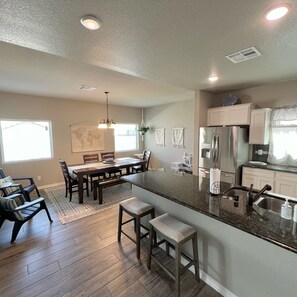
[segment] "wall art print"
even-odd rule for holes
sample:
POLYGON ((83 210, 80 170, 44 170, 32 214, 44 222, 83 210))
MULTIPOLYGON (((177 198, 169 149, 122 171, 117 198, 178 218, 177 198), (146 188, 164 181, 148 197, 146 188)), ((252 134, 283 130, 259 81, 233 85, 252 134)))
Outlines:
POLYGON ((184 146, 184 128, 173 128, 172 131, 172 146, 176 148, 183 148, 184 146))
POLYGON ((165 147, 165 129, 155 129, 155 142, 156 146, 165 147))

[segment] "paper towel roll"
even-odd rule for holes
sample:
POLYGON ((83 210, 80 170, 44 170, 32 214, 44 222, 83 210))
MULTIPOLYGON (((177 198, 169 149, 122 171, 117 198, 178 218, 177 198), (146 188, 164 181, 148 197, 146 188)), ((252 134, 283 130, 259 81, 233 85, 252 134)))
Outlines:
POLYGON ((210 193, 215 194, 220 194, 220 175, 221 171, 219 169, 215 168, 211 168, 210 171, 210 193))

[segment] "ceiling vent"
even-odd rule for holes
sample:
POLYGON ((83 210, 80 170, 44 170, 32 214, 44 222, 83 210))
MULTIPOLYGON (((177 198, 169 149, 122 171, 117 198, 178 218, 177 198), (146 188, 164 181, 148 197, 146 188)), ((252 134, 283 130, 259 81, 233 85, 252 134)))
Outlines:
POLYGON ((78 87, 78 90, 91 92, 95 90, 96 90, 96 88, 91 86, 81 85, 78 87))
POLYGON ((254 47, 250 47, 250 48, 242 50, 238 52, 225 56, 228 59, 234 63, 237 63, 245 61, 261 56, 261 53, 254 47))

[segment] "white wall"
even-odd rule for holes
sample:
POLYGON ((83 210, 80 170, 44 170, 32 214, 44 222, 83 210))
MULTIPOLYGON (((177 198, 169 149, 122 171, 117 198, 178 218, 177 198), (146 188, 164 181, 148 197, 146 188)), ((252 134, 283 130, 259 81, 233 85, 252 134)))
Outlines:
POLYGON ((171 167, 171 162, 183 161, 183 156, 184 152, 193 153, 194 143, 194 100, 190 99, 185 101, 148 108, 145 109, 145 124, 150 127, 150 129, 145 136, 145 148, 151 151, 152 155, 150 163, 151 168, 171 167), (184 128, 184 148, 174 148, 171 144, 171 138, 172 128, 184 128), (158 147, 155 143, 155 134, 154 130, 157 128, 165 128, 165 147, 158 147))
MULTIPOLYGON (((0 119, 29 119, 48 120, 52 122, 53 134, 54 158, 50 160, 33 161, 2 164, 2 160, 0 160, 0 167, 4 169, 5 173, 13 177, 28 176, 33 176, 37 185, 46 185, 64 181, 62 175, 58 160, 60 158, 65 160, 69 164, 82 163, 82 153, 72 153, 71 148, 70 125, 76 123, 87 121, 92 121, 98 123, 102 119, 106 117, 106 108, 105 104, 100 104, 85 102, 66 100, 54 98, 32 96, 7 93, 0 93, 0 119), (41 176, 42 180, 37 182, 37 176, 41 176)), ((109 111, 110 117, 114 119, 117 123, 141 123, 141 109, 137 108, 114 106, 110 105, 109 111)), ((113 130, 105 130, 105 151, 114 151, 114 143, 113 130)), ((132 155, 134 152, 117 154, 118 157, 132 155)), ((139 152, 143 149, 141 140, 139 152)), ((20 145, 26 145, 26 143, 20 143, 20 145)))

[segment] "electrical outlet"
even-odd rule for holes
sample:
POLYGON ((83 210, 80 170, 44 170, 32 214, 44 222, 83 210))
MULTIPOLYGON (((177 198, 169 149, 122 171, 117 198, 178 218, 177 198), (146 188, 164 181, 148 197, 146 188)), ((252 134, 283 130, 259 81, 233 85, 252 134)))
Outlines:
POLYGON ((41 180, 41 176, 37 176, 37 180, 41 180))

